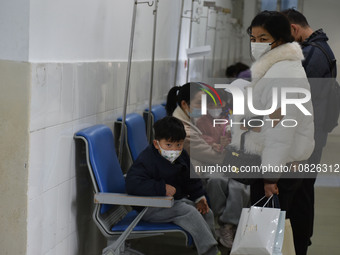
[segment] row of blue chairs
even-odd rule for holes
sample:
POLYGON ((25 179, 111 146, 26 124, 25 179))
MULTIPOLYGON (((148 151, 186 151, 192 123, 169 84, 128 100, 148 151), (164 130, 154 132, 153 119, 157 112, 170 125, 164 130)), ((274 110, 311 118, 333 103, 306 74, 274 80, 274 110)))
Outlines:
MULTIPOLYGON (((150 236, 161 235, 170 232, 181 232, 186 238, 186 243, 189 247, 193 243, 192 236, 180 227, 172 223, 152 223, 141 220, 143 216, 149 207, 163 207, 168 208, 172 206, 174 202, 173 197, 148 197, 132 196, 125 193, 125 179, 115 149, 115 138, 110 128, 105 125, 96 125, 81 130, 76 133, 74 137, 77 141, 82 141, 85 147, 86 153, 86 161, 93 185, 95 208, 93 214, 93 219, 95 223, 107 240, 107 247, 103 249, 102 254, 107 255, 136 254, 143 254, 126 246, 126 241, 132 239, 150 236), (131 206, 141 206, 145 208, 139 213, 131 208, 131 206)), ((133 161, 137 158, 139 154, 148 144, 146 136, 144 119, 141 115, 133 113, 126 116, 126 139, 133 161)), ((157 121, 162 116, 158 115, 153 115, 153 121, 157 121)), ((118 123, 122 121, 121 117, 117 122, 118 123)))
MULTIPOLYGON (((147 135, 146 129, 148 121, 148 108, 143 111, 143 117, 136 113, 127 114, 125 121, 125 133, 122 151, 122 155, 121 168, 125 174, 129 168, 135 159, 136 160, 141 151, 143 151, 153 139, 154 135, 153 128, 151 133, 150 140, 148 140, 147 135)), ((153 105, 151 112, 151 121, 150 125, 152 126, 154 122, 166 116, 166 111, 164 105, 153 105)), ((121 136, 122 117, 119 117, 114 124, 114 135, 115 139, 116 151, 119 152, 119 148, 121 136)))

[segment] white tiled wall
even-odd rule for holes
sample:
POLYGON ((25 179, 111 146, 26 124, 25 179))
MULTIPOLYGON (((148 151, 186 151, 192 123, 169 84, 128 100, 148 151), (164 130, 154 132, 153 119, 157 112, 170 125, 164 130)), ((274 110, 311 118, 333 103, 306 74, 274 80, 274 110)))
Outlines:
MULTIPOLYGON (((30 118, 30 142, 28 196, 28 240, 27 255, 76 255, 84 244, 80 243, 84 234, 89 238, 99 233, 80 233, 79 224, 90 224, 86 221, 91 218, 91 212, 87 209, 83 213, 86 217, 79 216, 79 208, 83 200, 76 191, 78 182, 82 182, 76 174, 75 163, 75 144, 73 138, 75 132, 85 127, 99 123, 103 123, 111 126, 118 116, 122 114, 126 77, 126 63, 98 62, 100 63, 66 63, 32 64, 32 82, 30 118)), ((136 111, 140 113, 148 105, 151 62, 134 62, 132 69, 128 112, 136 111)), ((163 61, 155 63, 155 72, 153 102, 158 103, 165 101, 165 96, 173 83, 174 64, 168 61, 163 61)), ((100 251, 91 251, 98 255, 100 251)))

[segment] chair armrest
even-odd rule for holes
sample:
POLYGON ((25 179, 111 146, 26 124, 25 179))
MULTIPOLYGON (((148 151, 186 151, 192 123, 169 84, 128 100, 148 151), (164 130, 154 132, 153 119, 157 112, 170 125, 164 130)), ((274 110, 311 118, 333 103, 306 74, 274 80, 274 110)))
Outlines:
POLYGON ((174 199, 173 197, 163 196, 138 196, 130 195, 123 193, 96 193, 94 197, 94 202, 96 203, 105 204, 128 205, 133 206, 156 207, 168 208, 172 207, 174 203, 174 199))

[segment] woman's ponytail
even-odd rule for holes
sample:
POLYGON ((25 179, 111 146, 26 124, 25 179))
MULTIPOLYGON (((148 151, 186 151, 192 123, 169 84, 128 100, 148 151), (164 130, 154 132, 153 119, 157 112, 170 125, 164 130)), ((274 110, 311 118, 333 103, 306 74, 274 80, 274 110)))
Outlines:
POLYGON ((165 108, 168 116, 172 116, 172 114, 176 108, 177 106, 177 93, 181 88, 180 86, 176 86, 172 88, 171 88, 169 92, 168 93, 167 98, 167 102, 165 108))
POLYGON ((193 97, 197 94, 196 93, 200 92, 200 87, 201 87, 199 83, 193 83, 187 83, 182 86, 173 87, 169 92, 167 98, 167 102, 165 108, 167 112, 168 116, 172 116, 173 113, 177 106, 177 105, 181 106, 181 102, 184 100, 187 104, 188 105, 190 105, 190 97, 194 98, 193 97))

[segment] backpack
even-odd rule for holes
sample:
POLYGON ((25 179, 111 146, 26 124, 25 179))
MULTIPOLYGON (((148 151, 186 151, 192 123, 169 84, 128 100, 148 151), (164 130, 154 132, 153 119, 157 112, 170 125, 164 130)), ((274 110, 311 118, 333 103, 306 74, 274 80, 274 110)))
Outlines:
POLYGON ((330 85, 331 87, 327 96, 327 101, 325 121, 323 125, 324 132, 325 131, 329 133, 337 126, 338 126, 338 121, 340 113, 340 86, 336 79, 335 69, 336 65, 336 59, 331 60, 330 56, 327 53, 323 47, 317 43, 309 42, 310 43, 305 43, 316 47, 317 47, 322 51, 327 58, 330 68, 332 76, 332 80, 330 85))

